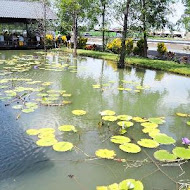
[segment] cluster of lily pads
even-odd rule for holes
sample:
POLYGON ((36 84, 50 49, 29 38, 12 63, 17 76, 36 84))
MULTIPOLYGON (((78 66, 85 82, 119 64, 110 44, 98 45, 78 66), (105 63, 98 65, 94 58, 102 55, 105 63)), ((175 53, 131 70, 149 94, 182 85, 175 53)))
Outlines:
MULTIPOLYGON (((140 83, 132 81, 121 80, 122 84, 121 86, 117 88, 119 91, 134 92, 139 93, 143 90, 148 89, 151 87, 147 85, 141 86, 140 83)), ((110 81, 106 84, 95 84, 91 86, 95 89, 101 89, 105 90, 106 88, 110 88, 111 86, 111 84, 115 83, 114 81, 110 81)))
POLYGON ((96 190, 143 190, 144 188, 144 187, 141 181, 139 181, 132 179, 127 179, 125 180, 124 180, 118 184, 116 183, 106 186, 97 186, 96 190))
MULTIPOLYGON (((176 142, 176 140, 166 134, 160 132, 159 125, 161 125, 165 123, 165 118, 163 117, 151 118, 133 117, 129 115, 118 115, 117 117, 115 112, 110 110, 105 110, 100 113, 102 117, 102 120, 110 122, 116 122, 117 120, 117 124, 120 128, 121 126, 120 133, 121 135, 111 136, 110 141, 116 144, 119 144, 119 148, 123 151, 129 153, 138 153, 141 151, 141 147, 146 148, 151 148, 151 149, 159 147, 161 145, 174 145, 176 142), (135 123, 139 123, 143 127, 142 132, 148 135, 150 137, 148 138, 141 139, 136 142, 137 143, 132 143, 130 138, 126 136, 122 136, 127 133, 128 128, 129 128, 135 125, 135 123)), ((183 159, 190 159, 190 148, 182 147, 175 147, 171 154, 169 151, 165 150, 159 150, 154 153, 154 158, 162 162, 173 162, 177 160, 178 158, 183 159)), ((113 159, 116 155, 114 151, 105 149, 100 150, 96 152, 97 156, 102 158, 113 159)))
MULTIPOLYGON (((36 142, 37 145, 41 147, 52 147, 53 149, 54 150, 58 152, 64 152, 72 150, 74 146, 72 143, 64 141, 58 141, 55 134, 55 129, 53 128, 42 128, 40 129, 29 129, 25 132, 29 135, 32 136, 38 136, 38 140, 36 142)), ((76 126, 70 125, 63 125, 59 127, 58 130, 62 132, 74 132, 76 133, 77 131, 75 127, 76 126)))
POLYGON ((52 82, 32 81, 32 79, 10 78, 8 79, 4 79, 0 80, 0 87, 1 91, 0 96, 0 100, 10 100, 11 104, 17 102, 17 104, 12 106, 13 110, 14 109, 20 110, 25 113, 29 113, 34 111, 38 108, 38 104, 45 105, 53 104, 54 103, 58 103, 61 105, 69 104, 72 102, 64 99, 72 96, 72 95, 65 92, 67 91, 63 90, 59 90, 49 89, 48 87, 53 84, 52 82), (25 84, 30 85, 37 85, 37 87, 25 87, 20 85, 20 82, 25 82, 25 84), (31 97, 33 97, 32 101, 31 97), (21 103, 23 104, 18 104, 21 103))

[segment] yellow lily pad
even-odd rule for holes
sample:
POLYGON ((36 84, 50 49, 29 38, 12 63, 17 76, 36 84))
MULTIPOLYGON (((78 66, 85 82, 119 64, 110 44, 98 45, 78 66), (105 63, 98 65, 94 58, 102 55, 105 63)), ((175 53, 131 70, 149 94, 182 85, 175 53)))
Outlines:
POLYGON ((116 113, 113 111, 109 110, 105 110, 99 113, 103 116, 114 116, 116 113))
POLYGON ((117 123, 119 126, 123 127, 127 127, 128 128, 134 125, 134 123, 129 121, 121 121, 117 123))
POLYGON ((53 150, 54 150, 58 152, 64 152, 72 150, 73 146, 73 144, 69 142, 66 142, 62 141, 64 142, 59 142, 53 145, 53 150))
POLYGON ((69 132, 70 131, 77 132, 76 128, 74 127, 76 126, 70 125, 62 125, 64 126, 60 126, 58 129, 63 132, 69 132))
POLYGON ((105 121, 108 121, 113 122, 117 120, 117 117, 115 116, 105 116, 101 118, 105 121))
POLYGON ((110 140, 112 142, 116 144, 122 144, 129 143, 131 141, 130 138, 123 136, 112 136, 110 140))
POLYGON ((39 129, 39 132, 42 133, 54 133, 55 131, 55 129, 53 128, 43 128, 39 129))
POLYGON ((141 140, 137 142, 140 146, 147 148, 157 148, 159 145, 159 143, 153 140, 149 139, 141 139, 141 140))
POLYGON ((101 158, 110 159, 114 159, 114 158, 116 155, 115 151, 106 149, 100 149, 96 151, 95 154, 97 157, 101 158))
POLYGON ((182 117, 188 117, 188 114, 184 113, 176 113, 177 116, 182 117))
POLYGON ((134 117, 131 119, 139 123, 143 123, 148 121, 149 120, 139 117, 134 117))
POLYGON ((78 116, 82 116, 86 114, 86 111, 82 110, 73 110, 72 112, 73 114, 78 116))
POLYGON ((39 130, 35 129, 29 129, 25 132, 29 135, 34 136, 39 134, 40 133, 39 130))
POLYGON ((131 143, 126 143, 119 146, 119 148, 125 152, 130 153, 138 153, 142 150, 141 149, 138 145, 131 143))
POLYGON ((132 118, 132 116, 126 115, 118 115, 117 118, 118 120, 127 121, 131 120, 132 118))
POLYGON ((155 123, 145 122, 146 123, 141 123, 141 126, 149 128, 157 128, 158 126, 159 125, 155 123))
POLYGON ((46 147, 52 146, 58 142, 55 138, 43 138, 39 140, 35 143, 39 146, 46 147))

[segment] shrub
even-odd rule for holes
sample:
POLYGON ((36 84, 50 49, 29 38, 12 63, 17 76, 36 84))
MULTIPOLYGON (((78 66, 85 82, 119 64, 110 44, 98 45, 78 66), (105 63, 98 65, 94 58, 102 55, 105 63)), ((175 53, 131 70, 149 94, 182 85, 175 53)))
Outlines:
POLYGON ((162 56, 167 52, 167 48, 165 44, 163 43, 158 43, 157 46, 157 52, 160 53, 158 54, 162 56))
POLYGON ((78 40, 77 47, 80 49, 85 49, 86 47, 86 46, 88 39, 87 38, 79 37, 78 40))
MULTIPOLYGON (((118 53, 116 54, 120 53, 121 49, 122 43, 121 39, 117 38, 111 41, 111 42, 107 44, 107 49, 112 51, 114 53, 118 53)), ((126 40, 126 51, 129 56, 133 51, 133 39, 129 38, 131 39, 126 40)))
POLYGON ((133 51, 134 55, 136 55, 143 56, 144 54, 144 39, 140 39, 137 43, 137 45, 134 49, 133 51))
POLYGON ((130 55, 133 51, 134 45, 133 40, 134 39, 130 38, 126 41, 126 47, 127 55, 130 55))
POLYGON ((45 36, 46 40, 46 45, 49 46, 53 45, 54 39, 53 35, 49 34, 46 34, 46 38, 45 36))
POLYGON ((96 50, 97 48, 98 47, 94 44, 95 45, 90 45, 86 46, 86 48, 84 49, 89 50, 96 50))
POLYGON ((118 53, 116 54, 120 53, 121 49, 121 39, 117 38, 111 41, 111 42, 107 44, 107 49, 112 51, 114 53, 118 53))

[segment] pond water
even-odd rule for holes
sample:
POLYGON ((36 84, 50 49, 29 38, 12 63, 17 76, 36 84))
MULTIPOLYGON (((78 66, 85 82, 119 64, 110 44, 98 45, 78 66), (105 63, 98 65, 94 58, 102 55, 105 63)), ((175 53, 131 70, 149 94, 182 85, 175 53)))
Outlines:
MULTIPOLYGON (((117 122, 104 122, 103 126, 100 114, 102 110, 111 110, 115 111, 117 115, 124 114, 146 118, 155 117, 165 117, 166 122, 159 127, 160 131, 172 137, 176 140, 175 146, 183 146, 180 138, 185 137, 190 138, 190 129, 186 123, 188 118, 175 116, 177 112, 186 113, 190 113, 190 78, 161 72, 130 67, 124 70, 117 70, 115 63, 98 59, 83 57, 73 58, 72 55, 66 55, 59 52, 48 52, 46 56, 34 51, 0 51, 0 80, 13 78, 32 79, 32 81, 52 82, 51 86, 44 86, 45 90, 66 90, 66 94, 72 94, 72 97, 64 97, 62 101, 70 101, 73 103, 62 106, 44 106, 39 104, 39 108, 31 113, 22 113, 18 110, 12 109, 12 105, 17 105, 21 103, 19 99, 15 103, 15 98, 0 101, 0 190, 57 190, 61 189, 68 190, 95 190, 96 186, 107 185, 120 182, 126 179, 131 179, 141 180, 144 185, 144 190, 173 190, 177 189, 175 181, 186 180, 190 179, 190 163, 187 162, 181 165, 182 168, 170 164, 162 166, 159 162, 154 160, 156 164, 150 161, 155 151, 161 149, 173 150, 174 145, 161 145, 156 149, 142 148, 141 152, 137 154, 126 153, 120 150, 117 145, 109 141, 110 137, 118 132, 117 122), (26 130, 31 128, 38 129, 47 127, 55 128, 58 141, 68 141, 73 143, 75 147, 72 151, 62 153, 56 152, 50 147, 43 148, 36 145, 37 137, 30 136, 26 134, 26 130), (99 159, 94 159, 95 153, 99 149, 107 149, 114 150, 118 157, 129 161, 124 163, 113 160, 99 159), (134 85, 125 82, 132 81, 136 84, 147 87, 139 92, 133 91, 121 91, 117 88, 122 87, 134 89, 134 85), (77 133, 67 132, 62 133, 58 131, 58 127, 62 125, 74 125, 78 131, 77 133), (26 71, 18 72, 18 69, 9 74, 10 69, 21 63, 25 65, 26 71), (88 113, 83 116, 76 116, 72 114, 72 110, 79 110, 84 110, 88 113), (104 88, 98 89, 92 88, 97 84, 104 88), (55 64, 59 66, 55 70, 55 64), (158 170, 157 165, 162 169, 158 170), (26 66, 28 62, 31 66, 26 66), (64 66, 60 68, 60 64, 64 66)), ((142 133, 142 128, 139 123, 135 123, 135 125, 127 130, 126 136, 130 137, 134 143, 143 138, 148 138, 147 134, 142 133)), ((16 87, 30 87, 35 88, 41 86, 40 84, 27 84, 27 81, 17 81, 13 80, 1 85, 7 85, 9 90, 16 87)), ((20 96, 27 96, 24 101, 33 101, 37 99, 36 91, 32 93, 28 96, 22 92, 20 96)), ((3 100, 5 89, 0 89, 0 96, 3 100)), ((57 100, 55 104, 61 104, 57 100)))

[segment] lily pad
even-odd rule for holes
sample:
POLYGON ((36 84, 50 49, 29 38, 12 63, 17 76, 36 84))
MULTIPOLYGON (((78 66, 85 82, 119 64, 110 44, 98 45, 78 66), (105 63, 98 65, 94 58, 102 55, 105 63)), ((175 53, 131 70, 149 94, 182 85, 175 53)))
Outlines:
POLYGON ((127 121, 131 120, 132 118, 132 116, 126 115, 118 115, 117 118, 118 120, 127 121))
POLYGON ((149 118, 149 120, 148 118, 149 122, 154 123, 160 125, 158 124, 162 124, 166 121, 162 118, 149 118))
POLYGON ((139 117, 133 117, 132 119, 137 122, 139 123, 143 123, 148 121, 149 120, 139 117))
POLYGON ((119 185, 119 190, 144 190, 144 187, 141 181, 137 181, 133 179, 129 179, 122 181, 119 185))
POLYGON ((188 121, 187 124, 188 125, 190 126, 190 121, 188 121))
POLYGON ((159 145, 160 144, 155 141, 150 139, 141 139, 141 140, 137 142, 140 146, 147 148, 157 148, 159 145))
POLYGON ((145 122, 146 123, 141 123, 141 126, 149 128, 157 128, 158 126, 159 125, 155 123, 145 122))
POLYGON ((64 142, 59 142, 53 145, 53 149, 56 151, 60 152, 64 152, 72 150, 73 146, 73 144, 69 142, 66 142, 62 141, 64 142))
POLYGON ((176 113, 177 116, 182 117, 188 117, 188 114, 184 113, 176 113))
POLYGON ((101 118, 105 121, 108 121, 113 122, 117 120, 117 117, 115 116, 105 116, 101 118))
POLYGON ((34 109, 30 108, 26 109, 23 109, 22 112, 25 113, 30 113, 36 111, 34 109))
POLYGON ((173 144, 177 141, 171 137, 167 136, 169 135, 163 134, 159 134, 155 136, 154 139, 156 141, 161 144, 168 145, 173 144))
POLYGON ((129 121, 121 121, 117 123, 119 126, 123 127, 127 127, 128 128, 134 125, 134 123, 129 121))
POLYGON ((52 146, 58 142, 55 138, 43 138, 39 140, 35 143, 39 146, 46 147, 52 146))
POLYGON ((86 111, 82 110, 73 110, 72 112, 74 115, 81 116, 86 114, 86 111))
POLYGON ((172 162, 176 160, 177 158, 177 156, 168 152, 167 150, 158 150, 160 151, 156 151, 154 154, 155 159, 156 159, 162 162, 172 162))
POLYGON ((63 132, 69 132, 70 131, 77 132, 76 128, 74 127, 76 126, 70 125, 62 125, 64 126, 60 126, 58 129, 63 132))
POLYGON ((177 147, 175 148, 174 148, 172 152, 173 152, 173 154, 180 158, 185 159, 190 159, 190 149, 188 148, 181 147, 177 147))
POLYGON ((109 110, 105 110, 99 113, 103 116, 114 116, 116 113, 113 111, 109 110))
POLYGON ((141 149, 138 145, 131 143, 126 143, 124 144, 119 146, 119 148, 125 152, 130 153, 138 153, 142 150, 141 149))
POLYGON ((40 133, 38 136, 38 138, 42 138, 40 139, 47 138, 55 138, 55 134, 50 132, 43 132, 45 133, 40 133))
POLYGON ((112 142, 116 144, 122 144, 129 143, 131 141, 130 138, 123 136, 112 136, 110 140, 112 142))
POLYGON ((110 159, 114 159, 114 158, 116 155, 115 151, 106 149, 100 149, 95 152, 95 153, 97 157, 101 158, 110 159))
POLYGON ((34 136, 39 134, 40 133, 39 130, 35 129, 29 129, 25 132, 29 135, 34 136))
POLYGON ((55 129, 53 128, 43 128, 39 129, 39 132, 42 133, 54 133, 55 131, 55 129))
POLYGON ((18 110, 23 108, 23 105, 16 105, 12 106, 13 109, 17 109, 18 110))

